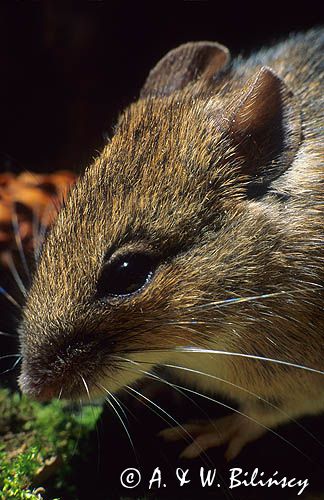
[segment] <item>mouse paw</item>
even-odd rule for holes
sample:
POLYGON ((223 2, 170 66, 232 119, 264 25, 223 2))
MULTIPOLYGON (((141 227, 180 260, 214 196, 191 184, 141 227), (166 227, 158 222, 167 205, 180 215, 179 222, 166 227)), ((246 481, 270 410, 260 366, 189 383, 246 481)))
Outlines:
POLYGON ((158 434, 167 441, 176 441, 190 436, 194 441, 184 449, 179 457, 189 459, 195 458, 208 449, 223 445, 227 445, 225 456, 227 461, 233 460, 241 451, 246 444, 257 439, 266 432, 265 428, 241 415, 234 414, 212 421, 205 421, 193 422, 179 426, 166 429, 158 434))

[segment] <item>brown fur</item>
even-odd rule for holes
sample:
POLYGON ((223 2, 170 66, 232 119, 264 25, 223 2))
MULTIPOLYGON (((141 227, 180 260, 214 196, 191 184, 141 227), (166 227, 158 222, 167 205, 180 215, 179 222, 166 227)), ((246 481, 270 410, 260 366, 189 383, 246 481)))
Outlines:
MULTIPOLYGON (((113 391, 141 376, 129 370, 135 367, 116 358, 120 356, 144 362, 143 369, 168 361, 213 374, 257 393, 264 398, 277 401, 292 417, 324 410, 324 376, 276 364, 230 356, 175 352, 176 346, 196 346, 281 359, 324 371, 323 262, 323 139, 320 134, 323 118, 321 57, 323 32, 315 30, 254 54, 246 60, 239 58, 229 65, 224 47, 215 44, 187 45, 168 55, 149 76, 139 101, 131 105, 120 118, 115 134, 100 156, 76 184, 46 240, 24 311, 20 331, 23 366, 20 381, 23 392, 39 398, 57 396, 62 385, 64 395, 74 397, 83 391, 81 374, 95 393, 98 381, 113 391), (141 291, 126 299, 113 298, 104 304, 95 300, 96 286, 105 255, 127 250, 143 249, 155 255, 159 264, 152 280, 141 291), (239 303, 214 304, 228 298, 257 296, 279 292, 283 294, 239 303)), ((182 372, 186 381, 191 379, 201 388, 210 392, 223 391, 260 418, 260 408, 249 394, 214 379, 182 372)), ((277 425, 285 418, 268 410, 267 425, 277 425)))

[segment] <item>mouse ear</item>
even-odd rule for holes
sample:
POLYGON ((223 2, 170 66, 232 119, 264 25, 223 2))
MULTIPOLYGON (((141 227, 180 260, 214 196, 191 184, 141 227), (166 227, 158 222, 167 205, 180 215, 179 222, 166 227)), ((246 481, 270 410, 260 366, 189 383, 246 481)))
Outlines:
POLYGON ((143 98, 151 96, 166 96, 176 91, 184 88, 188 83, 196 80, 202 76, 211 77, 222 69, 229 60, 229 52, 227 48, 215 42, 193 42, 184 44, 172 50, 165 55, 150 72, 148 77, 141 91, 140 97, 143 98))
POLYGON ((267 185, 286 170, 291 163, 300 143, 301 131, 300 111, 293 94, 287 87, 284 81, 280 78, 268 67, 262 67, 256 77, 249 81, 243 90, 241 98, 236 102, 234 111, 229 121, 230 137, 234 142, 239 155, 243 160, 242 170, 251 178, 251 186, 255 188, 267 185))

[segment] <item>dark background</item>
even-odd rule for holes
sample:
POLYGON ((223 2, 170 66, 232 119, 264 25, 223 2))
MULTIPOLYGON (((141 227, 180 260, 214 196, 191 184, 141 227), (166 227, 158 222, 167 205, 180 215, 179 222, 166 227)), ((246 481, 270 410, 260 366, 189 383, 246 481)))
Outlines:
MULTIPOLYGON (((229 47, 233 55, 242 52, 246 53, 262 45, 281 38, 293 31, 304 30, 323 23, 323 16, 315 2, 287 3, 261 2, 257 4, 247 3, 194 1, 149 3, 96 1, 80 2, 16 2, 0 3, 0 57, 1 67, 0 90, 0 169, 43 171, 68 168, 79 171, 86 166, 102 147, 120 111, 130 102, 135 100, 150 68, 170 49, 184 42, 196 40, 215 40, 229 47)), ((77 486, 79 499, 103 499, 136 494, 147 494, 147 487, 140 491, 120 491, 118 478, 123 467, 137 466, 131 448, 120 423, 107 408, 99 427, 99 444, 83 466, 75 469, 73 481, 77 486)), ((282 430, 283 437, 299 448, 301 452, 270 434, 245 449, 233 466, 241 466, 250 470, 257 466, 271 474, 276 470, 291 477, 310 478, 314 490, 323 489, 323 448, 295 424, 282 430)), ((150 475, 155 466, 161 466, 172 476, 176 466, 190 467, 194 472, 201 464, 200 460, 185 465, 177 460, 182 445, 163 445, 154 435, 167 424, 144 408, 139 409, 126 400, 137 416, 137 421, 131 420, 129 429, 134 441, 141 469, 150 475)), ((268 498, 296 498, 296 492, 260 489, 243 489, 232 494, 218 492, 217 498, 253 499, 268 498)), ((160 404, 181 422, 194 415, 193 406, 184 401, 176 407, 170 394, 160 404)), ((0 303, 0 326, 7 331, 15 330, 14 308, 8 308, 3 299, 0 303)), ((201 498, 203 494, 201 487, 164 492, 165 498, 201 498)), ((324 441, 323 418, 315 418, 302 421, 318 438, 324 441)), ((224 449, 211 451, 211 460, 225 476, 229 466, 222 461, 224 449)), ((2 342, 0 353, 16 352, 16 347, 2 342)), ((16 376, 11 372, 1 378, 1 383, 13 383, 16 376)), ((218 412, 214 404, 204 409, 211 415, 218 412)), ((6 281, 0 284, 12 291, 10 283, 6 281)), ((199 398, 196 404, 204 406, 199 398)))
POLYGON ((88 164, 101 147, 120 111, 130 102, 136 98, 149 70, 165 52, 183 42, 195 40, 215 40, 229 47, 232 53, 247 51, 281 37, 292 31, 305 30, 321 22, 319 9, 315 2, 294 2, 290 7, 288 2, 263 2, 255 3, 226 1, 138 2, 116 2, 104 1, 70 2, 66 1, 14 2, 0 3, 0 60, 1 64, 0 95, 1 116, 0 125, 0 170, 8 165, 13 168, 42 171, 63 168, 78 170, 88 164))

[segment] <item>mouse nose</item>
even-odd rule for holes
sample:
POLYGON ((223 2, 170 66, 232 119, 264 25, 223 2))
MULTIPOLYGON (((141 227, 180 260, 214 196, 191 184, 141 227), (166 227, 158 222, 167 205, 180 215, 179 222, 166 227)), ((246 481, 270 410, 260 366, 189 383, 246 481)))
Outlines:
POLYGON ((89 341, 85 342, 83 338, 79 338, 76 340, 70 336, 57 335, 55 339, 56 344, 49 335, 43 339, 39 339, 36 345, 32 343, 33 337, 24 339, 25 344, 21 352, 22 356, 21 372, 18 381, 22 393, 31 398, 40 401, 47 401, 56 398, 64 397, 65 398, 81 397, 88 385, 83 381, 93 374, 93 366, 89 361, 91 354, 97 355, 94 350, 93 343, 89 341))
POLYGON ((31 399, 43 402, 50 401, 51 399, 60 397, 61 389, 58 383, 39 383, 35 382, 22 370, 18 380, 19 386, 23 394, 31 398, 31 399))

